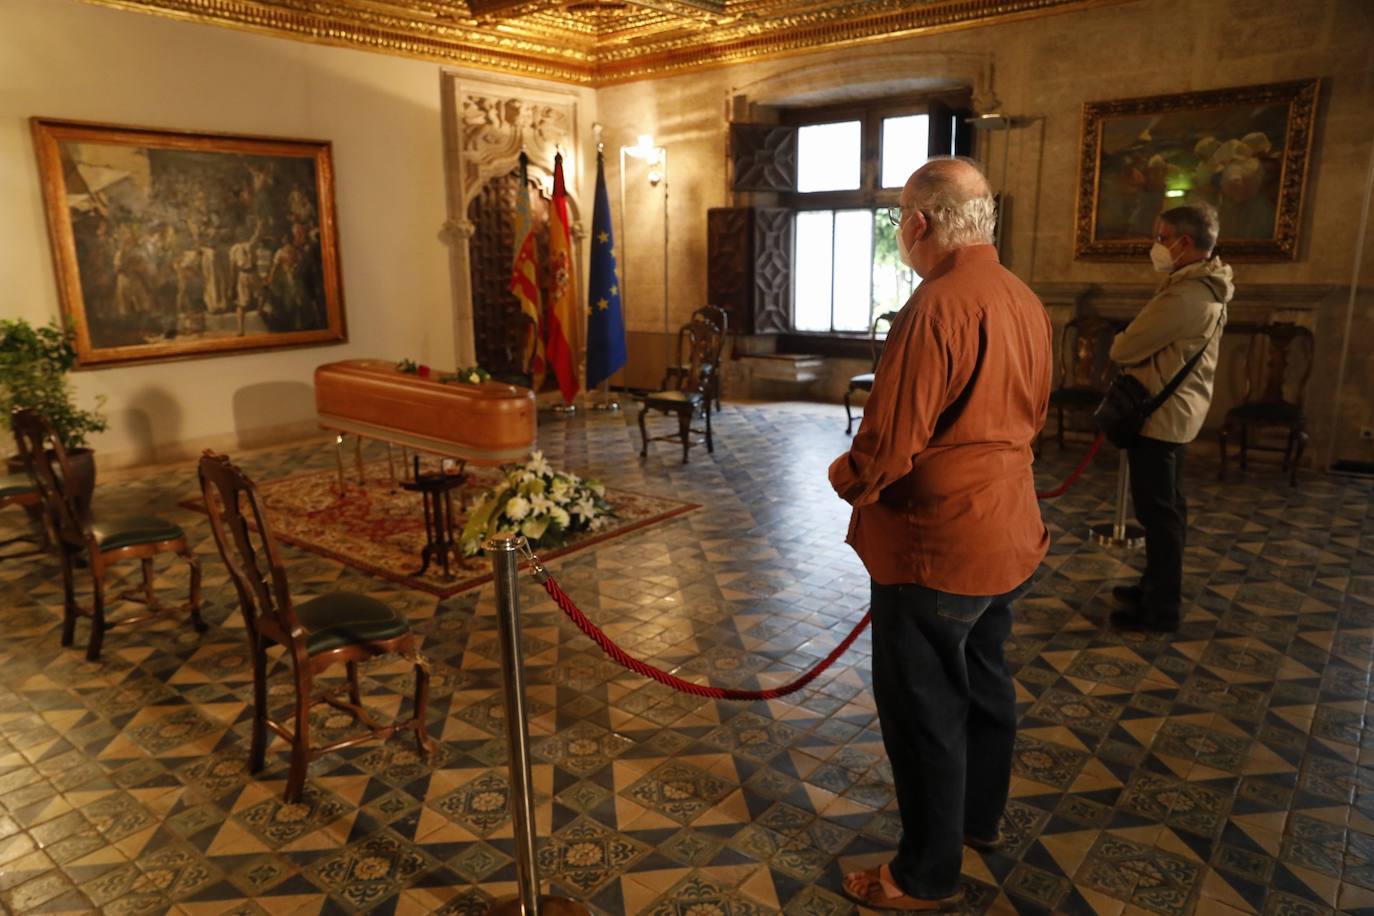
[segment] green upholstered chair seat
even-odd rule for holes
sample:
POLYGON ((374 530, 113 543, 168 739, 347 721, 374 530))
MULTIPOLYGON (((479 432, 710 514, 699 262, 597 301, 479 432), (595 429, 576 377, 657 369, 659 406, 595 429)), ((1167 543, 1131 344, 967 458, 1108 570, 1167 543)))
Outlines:
POLYGON ((306 647, 308 654, 314 655, 344 646, 386 640, 401 636, 410 631, 407 619, 380 601, 364 595, 351 593, 331 593, 307 600, 295 607, 298 622, 307 630, 306 647))
POLYGON ((184 531, 178 525, 153 516, 127 516, 92 521, 91 530, 101 551, 112 550, 133 546, 163 542, 184 537, 184 531))
POLYGON ((1243 403, 1230 409, 1226 416, 1226 420, 1237 420, 1256 425, 1268 424, 1281 425, 1305 424, 1305 416, 1300 406, 1284 402, 1264 402, 1258 401, 1243 403))
POLYGON ((0 499, 12 498, 30 493, 34 493, 36 489, 30 477, 26 474, 0 475, 0 499))
POLYGON ((1104 396, 1104 392, 1091 387, 1077 386, 1058 388, 1050 394, 1049 403, 1053 406, 1069 409, 1095 409, 1101 402, 1104 396))
POLYGON ((645 400, 651 403, 682 404, 697 404, 701 402, 703 395, 699 392, 688 392, 667 390, 649 393, 645 396, 645 400))

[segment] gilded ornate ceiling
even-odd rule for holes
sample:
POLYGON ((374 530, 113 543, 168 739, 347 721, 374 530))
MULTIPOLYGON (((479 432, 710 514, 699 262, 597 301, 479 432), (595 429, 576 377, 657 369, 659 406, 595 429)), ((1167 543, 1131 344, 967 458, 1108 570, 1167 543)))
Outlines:
POLYGON ((451 62, 576 83, 597 85, 814 49, 862 44, 904 35, 984 24, 1101 4, 1112 0, 87 0, 93 3, 318 42, 451 62))

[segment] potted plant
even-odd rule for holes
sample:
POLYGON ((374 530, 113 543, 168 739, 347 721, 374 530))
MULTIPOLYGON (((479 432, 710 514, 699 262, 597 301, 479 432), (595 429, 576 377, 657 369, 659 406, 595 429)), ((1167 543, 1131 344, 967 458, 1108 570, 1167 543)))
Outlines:
MULTIPOLYGON (((83 514, 88 510, 94 489, 95 473, 93 454, 87 443, 88 435, 106 429, 106 421, 98 411, 82 410, 75 405, 67 374, 76 362, 70 334, 53 323, 36 328, 23 319, 0 319, 0 412, 7 434, 10 414, 17 408, 32 408, 50 421, 70 456, 78 506, 83 514)), ((11 474, 24 471, 16 456, 7 463, 11 474)))

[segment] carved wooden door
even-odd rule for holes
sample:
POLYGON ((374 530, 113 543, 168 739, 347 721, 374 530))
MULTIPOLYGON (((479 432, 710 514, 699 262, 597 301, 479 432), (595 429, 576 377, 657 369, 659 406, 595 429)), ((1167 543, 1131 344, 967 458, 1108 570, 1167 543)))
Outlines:
MULTIPOLYGON (((530 319, 521 311, 519 301, 510 289, 514 248, 516 197, 520 182, 518 168, 508 174, 490 179, 469 205, 468 216, 476 228, 470 244, 470 258, 473 299, 474 342, 478 363, 499 380, 522 384, 529 384, 528 367, 522 363, 530 319)), ((538 192, 530 195, 535 227, 536 265, 540 287, 547 302, 547 251, 548 201, 538 192)))

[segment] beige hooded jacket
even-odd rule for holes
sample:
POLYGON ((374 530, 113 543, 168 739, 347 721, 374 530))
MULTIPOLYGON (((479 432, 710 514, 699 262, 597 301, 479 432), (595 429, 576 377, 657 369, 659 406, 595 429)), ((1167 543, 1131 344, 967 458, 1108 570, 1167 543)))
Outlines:
POLYGON ((1199 434, 1210 405, 1221 335, 1227 314, 1226 305, 1233 297, 1232 269, 1214 257, 1174 270, 1131 323, 1113 341, 1109 356, 1144 384, 1152 394, 1158 394, 1168 382, 1203 345, 1207 351, 1169 399, 1147 419, 1141 435, 1166 442, 1189 443, 1199 434))

